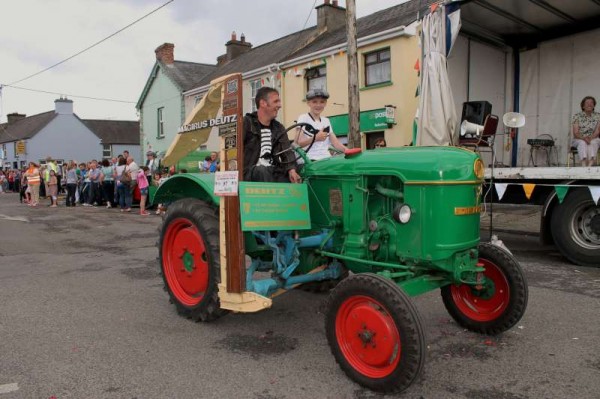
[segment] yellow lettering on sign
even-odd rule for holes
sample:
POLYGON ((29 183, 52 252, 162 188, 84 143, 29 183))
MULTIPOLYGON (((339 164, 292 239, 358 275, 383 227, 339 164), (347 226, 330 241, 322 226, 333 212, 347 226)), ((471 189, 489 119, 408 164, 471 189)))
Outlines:
POLYGON ((455 207, 454 212, 455 215, 469 215, 479 213, 481 212, 481 206, 475 206, 471 207, 455 207))

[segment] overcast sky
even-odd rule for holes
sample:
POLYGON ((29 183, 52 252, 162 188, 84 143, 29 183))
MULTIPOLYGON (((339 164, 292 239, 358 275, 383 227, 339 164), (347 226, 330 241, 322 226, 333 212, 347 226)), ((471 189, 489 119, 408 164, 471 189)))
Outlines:
MULTIPOLYGON (((175 60, 215 64, 217 56, 225 52, 225 42, 230 39, 231 32, 244 33, 247 41, 256 46, 316 24, 315 0, 175 0, 168 5, 127 29, 90 50, 50 70, 14 85, 21 87, 65 94, 74 101, 74 111, 83 119, 106 119, 137 120, 135 106, 155 59, 154 49, 164 42, 175 43, 175 60), (105 98, 128 101, 133 103, 97 101, 73 97, 71 95, 105 98)), ((164 0, 21 0, 2 3, 2 21, 0 25, 0 84, 10 84, 44 69, 69 57, 124 27, 168 1, 164 0)), ((0 121, 5 122, 7 113, 17 112, 32 115, 54 109, 54 101, 59 95, 32 92, 4 86, 2 91, 0 121)), ((356 0, 358 18, 407 0, 356 0)), ((316 5, 322 4, 324 0, 316 0, 316 5)), ((340 5, 345 6, 345 0, 340 0, 340 5)))

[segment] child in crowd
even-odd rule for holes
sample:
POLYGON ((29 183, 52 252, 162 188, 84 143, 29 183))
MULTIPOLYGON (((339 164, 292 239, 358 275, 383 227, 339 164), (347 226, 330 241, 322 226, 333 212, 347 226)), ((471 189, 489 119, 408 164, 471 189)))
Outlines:
POLYGON ((137 173, 137 184, 140 191, 141 198, 140 199, 140 215, 144 216, 148 216, 149 212, 146 211, 145 207, 148 196, 149 188, 149 184, 146 175, 149 169, 146 165, 141 167, 143 173, 137 173))
POLYGON ((50 207, 57 207, 58 184, 58 181, 55 170, 50 170, 48 185, 48 195, 51 199, 51 203, 50 207))

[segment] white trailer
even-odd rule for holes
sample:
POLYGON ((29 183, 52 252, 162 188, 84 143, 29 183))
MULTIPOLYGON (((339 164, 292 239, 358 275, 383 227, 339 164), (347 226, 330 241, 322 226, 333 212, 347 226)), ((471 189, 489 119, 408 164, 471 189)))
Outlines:
MULTIPOLYGON (((461 116, 463 101, 486 101, 492 103, 492 113, 501 117, 506 112, 519 112, 525 115, 526 123, 512 139, 503 125, 499 123, 494 146, 494 160, 491 152, 481 152, 484 162, 491 167, 487 172, 486 182, 506 189, 501 202, 543 205, 543 210, 540 225, 540 235, 544 243, 553 243, 567 259, 576 264, 600 267, 600 207, 594 194, 600 189, 600 167, 574 167, 571 150, 571 122, 573 114, 580 112, 579 103, 584 96, 590 95, 600 99, 600 2, 587 0, 472 0, 461 2, 461 33, 448 59, 448 72, 456 105, 457 115, 461 116), (554 142, 551 148, 529 146, 528 139, 549 138, 554 142), (561 202, 556 190, 565 196, 561 202), (528 197, 524 188, 533 190, 528 197)), ((490 191, 495 202, 500 198, 494 186, 490 191)))

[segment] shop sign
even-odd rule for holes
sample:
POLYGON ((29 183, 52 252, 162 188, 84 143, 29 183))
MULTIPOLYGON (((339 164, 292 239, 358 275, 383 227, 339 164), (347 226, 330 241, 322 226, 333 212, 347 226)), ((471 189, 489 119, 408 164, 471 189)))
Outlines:
MULTIPOLYGON (((373 110, 361 112, 359 120, 360 132, 379 131, 384 130, 389 128, 388 116, 390 115, 387 110, 387 107, 373 110)), ((338 136, 348 135, 349 127, 348 114, 329 117, 334 133, 338 136)), ((393 119, 393 112, 391 116, 393 119)), ((391 111, 394 111, 393 107, 391 111)))

